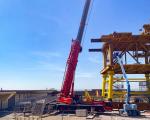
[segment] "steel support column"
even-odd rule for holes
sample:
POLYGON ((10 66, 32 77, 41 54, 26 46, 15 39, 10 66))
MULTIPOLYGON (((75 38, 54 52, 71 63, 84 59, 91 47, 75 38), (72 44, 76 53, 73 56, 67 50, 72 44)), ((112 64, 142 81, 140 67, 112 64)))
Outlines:
POLYGON ((105 89, 106 83, 106 76, 108 75, 104 74, 102 76, 102 97, 105 97, 105 91, 106 87, 105 89))
POLYGON ((107 80, 109 80, 108 85, 108 99, 111 100, 112 100, 113 92, 113 79, 114 71, 109 71, 108 75, 109 79, 107 80))
POLYGON ((148 90, 146 91, 150 91, 150 74, 145 74, 146 83, 147 87, 148 90))

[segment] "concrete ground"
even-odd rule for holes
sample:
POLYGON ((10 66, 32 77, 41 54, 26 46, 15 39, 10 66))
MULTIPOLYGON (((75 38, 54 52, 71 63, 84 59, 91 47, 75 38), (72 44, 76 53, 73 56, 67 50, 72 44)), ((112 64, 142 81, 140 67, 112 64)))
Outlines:
MULTIPOLYGON (((17 114, 11 113, 13 114, 10 114, 0 118, 0 120, 87 120, 87 118, 85 117, 76 117, 75 115, 71 114, 61 115, 61 114, 54 116, 48 116, 44 117, 40 118, 42 117, 33 116, 23 117, 23 115, 21 114, 17 114)), ((148 112, 142 113, 140 117, 123 117, 119 116, 117 112, 112 112, 110 113, 104 113, 100 115, 96 116, 92 119, 90 120, 136 120, 134 119, 139 120, 150 120, 150 112, 148 112)))

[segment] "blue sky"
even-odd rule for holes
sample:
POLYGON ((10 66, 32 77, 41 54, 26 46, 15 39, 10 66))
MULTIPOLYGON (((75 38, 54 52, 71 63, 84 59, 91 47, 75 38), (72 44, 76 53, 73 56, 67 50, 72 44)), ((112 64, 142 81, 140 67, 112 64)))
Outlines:
MULTIPOLYGON (((76 37, 84 3, 84 0, 0 0, 0 88, 7 89, 40 89, 53 88, 60 89, 61 87, 66 62, 70 49, 71 39, 76 37)), ((93 8, 91 13, 83 43, 83 50, 79 57, 78 66, 76 72, 75 89, 84 89, 101 88, 101 78, 100 71, 102 68, 102 55, 99 53, 89 53, 87 49, 94 47, 101 47, 103 44, 91 44, 90 41, 91 38, 97 38, 104 34, 108 34, 114 31, 121 32, 127 31, 125 32, 131 31, 135 34, 138 34, 140 29, 144 23, 150 23, 150 1, 148 0, 102 0, 94 0, 93 8)))

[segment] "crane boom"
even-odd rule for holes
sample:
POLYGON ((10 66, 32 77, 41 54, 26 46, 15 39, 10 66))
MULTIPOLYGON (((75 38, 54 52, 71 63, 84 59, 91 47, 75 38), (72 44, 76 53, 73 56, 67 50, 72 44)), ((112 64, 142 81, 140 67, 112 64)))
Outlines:
POLYGON ((130 84, 128 79, 124 68, 123 65, 122 61, 119 55, 116 55, 116 57, 121 68, 123 75, 123 76, 126 81, 127 92, 126 97, 126 101, 125 101, 127 105, 129 103, 130 99, 130 84))
POLYGON ((91 0, 86 0, 86 1, 83 12, 80 24, 78 32, 76 39, 77 40, 81 43, 84 31, 87 17, 89 8, 90 6, 91 0))
POLYGON ((79 53, 81 52, 81 44, 84 31, 85 27, 85 25, 88 13, 89 8, 91 1, 92 0, 86 0, 82 16, 78 32, 77 36, 75 40, 72 40, 71 48, 68 59, 66 64, 66 68, 65 70, 63 82, 60 95, 58 99, 58 102, 69 104, 71 104, 73 99, 74 87, 74 76, 78 60, 79 53))
POLYGON ((136 104, 132 104, 132 102, 130 105, 130 96, 131 98, 130 90, 131 92, 130 88, 130 84, 127 77, 125 70, 123 66, 123 63, 120 55, 118 54, 120 53, 115 53, 115 56, 113 57, 116 57, 119 64, 121 68, 123 75, 123 76, 126 81, 127 92, 125 102, 125 104, 123 104, 123 109, 119 109, 119 114, 125 116, 140 116, 140 112, 137 108, 137 105, 136 104))

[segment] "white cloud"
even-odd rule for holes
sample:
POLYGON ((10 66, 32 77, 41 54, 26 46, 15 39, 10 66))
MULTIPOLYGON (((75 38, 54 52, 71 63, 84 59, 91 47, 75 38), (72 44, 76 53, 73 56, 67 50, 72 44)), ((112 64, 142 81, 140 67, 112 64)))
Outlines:
POLYGON ((60 17, 50 15, 46 13, 38 11, 39 12, 35 11, 30 11, 29 15, 30 14, 32 16, 37 16, 43 19, 47 20, 51 23, 55 24, 59 26, 61 26, 65 23, 61 20, 63 19, 58 18, 60 17))
POLYGON ((39 61, 35 63, 37 64, 33 65, 35 66, 24 68, 26 70, 42 70, 43 72, 43 70, 57 72, 64 72, 65 71, 65 67, 56 63, 50 63, 43 61, 39 61))
POLYGON ((65 70, 65 65, 63 65, 60 63, 54 61, 51 59, 58 59, 62 57, 60 53, 59 52, 55 52, 41 51, 37 51, 33 52, 30 54, 36 58, 34 61, 34 64, 31 66, 27 66, 29 67, 24 68, 24 70, 37 70, 35 71, 44 70, 58 72, 64 72, 65 70))
POLYGON ((91 78, 95 77, 94 73, 86 72, 77 72, 76 74, 76 78, 91 78))
POLYGON ((60 72, 64 72, 65 68, 62 66, 55 63, 50 63, 42 61, 40 61, 38 62, 40 67, 43 69, 51 70, 60 72))
POLYGON ((57 52, 53 52, 45 51, 35 51, 31 53, 33 54, 31 55, 34 55, 38 57, 43 57, 47 58, 54 57, 61 57, 61 54, 57 52))

